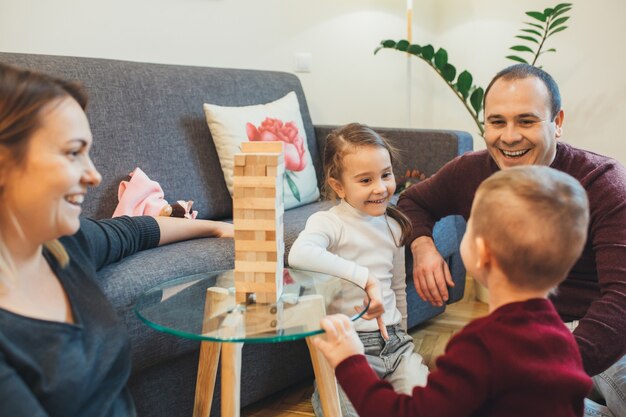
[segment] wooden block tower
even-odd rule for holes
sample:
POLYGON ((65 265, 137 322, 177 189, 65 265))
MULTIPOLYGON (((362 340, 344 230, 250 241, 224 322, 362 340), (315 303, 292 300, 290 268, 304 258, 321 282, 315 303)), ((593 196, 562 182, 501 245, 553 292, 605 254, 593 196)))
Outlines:
POLYGON ((237 303, 246 303, 250 294, 255 293, 257 303, 275 303, 282 292, 284 260, 283 221, 284 206, 283 201, 283 181, 284 169, 283 142, 242 142, 242 152, 234 156, 234 170, 233 217, 235 233, 235 279, 236 299, 237 303))

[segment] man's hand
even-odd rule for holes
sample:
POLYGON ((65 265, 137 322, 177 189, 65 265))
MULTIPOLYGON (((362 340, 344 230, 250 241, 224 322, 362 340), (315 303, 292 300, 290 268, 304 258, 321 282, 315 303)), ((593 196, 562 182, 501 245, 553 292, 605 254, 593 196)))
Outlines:
POLYGON ((364 347, 355 330, 353 324, 347 316, 340 314, 326 316, 321 321, 321 326, 325 331, 327 335, 313 338, 313 343, 324 355, 333 369, 344 360, 351 356, 364 353, 364 347))
MULTIPOLYGON (((390 339, 384 322, 382 316, 385 311, 383 302, 382 301, 380 286, 378 280, 374 277, 370 276, 367 281, 365 286, 365 290, 369 300, 369 307, 365 314, 361 317, 367 321, 376 318, 378 326, 381 332, 382 337, 386 340, 390 339)), ((355 306, 355 310, 359 312, 363 310, 367 304, 367 298, 363 302, 363 306, 355 306)))
POLYGON ((422 236, 414 240, 411 245, 411 250, 413 257, 413 278, 415 287, 420 298, 436 306, 441 306, 449 299, 447 286, 454 287, 454 283, 450 274, 449 267, 436 248, 432 238, 426 236, 422 236))

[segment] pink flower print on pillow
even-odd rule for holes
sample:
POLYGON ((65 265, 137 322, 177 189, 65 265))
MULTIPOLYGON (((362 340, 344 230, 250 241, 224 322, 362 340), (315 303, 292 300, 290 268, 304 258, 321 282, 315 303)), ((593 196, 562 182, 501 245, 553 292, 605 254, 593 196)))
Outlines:
POLYGON ((284 147, 285 169, 294 172, 302 171, 306 166, 306 150, 304 146, 304 139, 300 135, 298 129, 293 121, 285 123, 281 120, 267 117, 257 128, 251 123, 247 123, 246 128, 248 137, 250 141, 281 141, 285 143, 284 147))

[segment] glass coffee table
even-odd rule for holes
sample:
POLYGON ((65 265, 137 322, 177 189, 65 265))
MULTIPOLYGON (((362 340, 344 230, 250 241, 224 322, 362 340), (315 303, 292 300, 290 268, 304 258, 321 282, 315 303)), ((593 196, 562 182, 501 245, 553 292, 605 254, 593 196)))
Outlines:
POLYGON ((222 362, 221 381, 221 417, 238 417, 240 413, 241 350, 244 343, 277 343, 305 338, 310 354, 324 414, 328 416, 341 416, 338 399, 337 386, 333 371, 321 353, 314 346, 312 340, 321 334, 320 321, 327 314, 343 313, 355 321, 366 311, 369 304, 359 313, 344 301, 349 293, 352 300, 355 293, 367 300, 366 292, 354 283, 328 275, 285 268, 283 293, 276 303, 256 303, 252 297, 244 304, 235 303, 234 270, 229 270, 199 274, 174 279, 152 288, 141 295, 135 306, 135 312, 142 321, 156 330, 177 336, 202 341, 198 369, 194 409, 194 417, 209 417, 219 358, 222 362))

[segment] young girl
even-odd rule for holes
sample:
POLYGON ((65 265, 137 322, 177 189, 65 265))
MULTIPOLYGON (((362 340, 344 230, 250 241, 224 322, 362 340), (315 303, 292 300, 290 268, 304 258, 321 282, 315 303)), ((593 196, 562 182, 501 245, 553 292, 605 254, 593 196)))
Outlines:
MULTIPOLYGON (((353 282, 365 289, 371 302, 367 314, 354 323, 364 347, 368 362, 380 377, 390 382, 398 392, 409 393, 415 385, 425 386, 428 371, 421 358, 414 350, 412 339, 406 332, 406 307, 404 245, 410 234, 411 225, 404 215, 389 203, 396 188, 392 165, 392 149, 384 139, 369 127, 354 122, 329 134, 324 148, 325 195, 329 198, 340 198, 339 204, 326 211, 313 214, 308 220, 306 226, 294 243, 289 254, 289 263, 292 267, 330 274, 353 282)), ((347 398, 340 389, 341 406, 344 417, 357 415, 347 398)), ((356 290, 352 296, 347 295, 345 301, 358 307, 362 302, 362 292, 356 290)), ((317 389, 313 396, 313 406, 318 417, 322 415, 317 389)))

